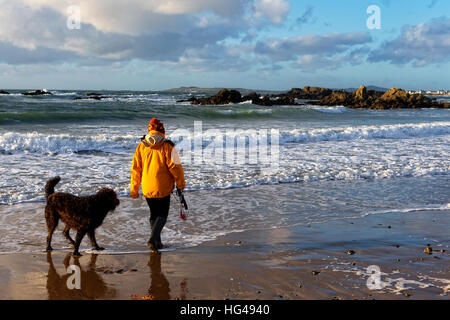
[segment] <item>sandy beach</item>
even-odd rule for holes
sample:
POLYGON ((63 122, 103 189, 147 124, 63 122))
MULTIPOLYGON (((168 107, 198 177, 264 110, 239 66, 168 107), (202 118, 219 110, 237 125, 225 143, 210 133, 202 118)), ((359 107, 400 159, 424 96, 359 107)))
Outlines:
MULTIPOLYGON (((133 248, 143 253, 125 254, 85 254, 79 259, 71 258, 70 249, 53 251, 51 255, 39 250, 25 253, 6 253, 0 255, 0 299, 328 299, 448 299, 450 294, 450 263, 448 229, 450 222, 450 210, 403 212, 367 215, 359 218, 332 220, 327 222, 269 229, 263 229, 232 233, 194 247, 153 254, 145 251, 145 247, 133 248), (80 265, 81 269, 81 289, 68 290, 66 268, 70 264, 80 265), (370 275, 367 266, 377 265, 381 272, 380 277, 382 289, 372 290, 367 287, 367 280, 370 275), (424 252, 428 244, 432 249, 432 255, 424 252)), ((42 207, 41 203, 33 205, 42 207)))

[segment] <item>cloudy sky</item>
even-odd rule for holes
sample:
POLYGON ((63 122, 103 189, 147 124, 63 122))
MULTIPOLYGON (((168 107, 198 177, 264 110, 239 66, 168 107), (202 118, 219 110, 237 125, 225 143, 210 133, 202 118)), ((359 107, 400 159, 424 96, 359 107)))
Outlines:
POLYGON ((183 86, 218 87, 240 87, 260 89, 286 89, 308 85, 331 87, 356 87, 361 84, 403 88, 450 89, 450 1, 444 0, 175 0, 0 0, 0 88, 97 89, 118 89, 155 90, 183 86), (380 29, 369 28, 367 22, 377 22, 367 10, 373 4, 380 8, 380 29))

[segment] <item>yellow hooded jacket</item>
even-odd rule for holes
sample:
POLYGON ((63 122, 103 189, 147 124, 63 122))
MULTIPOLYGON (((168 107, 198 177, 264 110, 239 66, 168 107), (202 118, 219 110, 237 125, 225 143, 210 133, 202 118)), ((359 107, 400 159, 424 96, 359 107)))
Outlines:
POLYGON ((137 147, 133 160, 131 170, 131 198, 139 198, 139 187, 142 181, 142 193, 147 198, 162 198, 168 196, 173 190, 176 182, 177 188, 183 190, 185 186, 184 171, 174 145, 171 141, 165 139, 165 135, 157 131, 150 131, 137 147))

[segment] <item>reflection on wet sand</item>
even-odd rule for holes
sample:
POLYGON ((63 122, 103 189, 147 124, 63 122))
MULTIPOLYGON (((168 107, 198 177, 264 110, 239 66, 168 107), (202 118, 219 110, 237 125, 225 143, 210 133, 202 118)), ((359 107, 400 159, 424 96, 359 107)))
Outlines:
POLYGON ((150 268, 151 283, 148 292, 148 296, 156 300, 170 300, 171 298, 169 284, 169 282, 165 276, 162 272, 161 267, 161 253, 151 253, 150 258, 148 265, 150 268))
MULTIPOLYGON (((86 270, 83 270, 79 262, 79 257, 73 257, 73 264, 79 267, 81 272, 81 289, 69 289, 67 286, 67 280, 71 275, 70 273, 61 275, 57 272, 52 259, 50 251, 47 255, 47 260, 49 267, 47 278, 47 283, 48 299, 53 300, 89 299, 112 298, 116 296, 116 292, 115 289, 108 288, 106 284, 98 273, 94 271, 97 258, 97 255, 91 255, 91 260, 86 270)), ((65 258, 63 262, 65 269, 69 266, 72 255, 70 252, 65 258)))

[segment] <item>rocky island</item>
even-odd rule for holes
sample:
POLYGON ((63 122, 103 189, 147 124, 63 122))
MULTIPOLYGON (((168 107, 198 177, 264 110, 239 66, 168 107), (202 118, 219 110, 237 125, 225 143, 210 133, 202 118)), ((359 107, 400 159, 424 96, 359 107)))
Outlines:
POLYGON ((106 96, 101 95, 103 94, 92 92, 88 92, 85 97, 76 97, 72 99, 75 100, 101 100, 105 98, 110 98, 106 96))
POLYGON ((249 101, 256 105, 268 106, 279 105, 301 105, 305 103, 316 105, 329 106, 333 106, 340 105, 351 108, 378 109, 433 108, 450 108, 450 103, 446 102, 438 102, 436 99, 427 97, 421 94, 411 94, 402 89, 396 88, 391 88, 385 92, 367 89, 364 85, 352 92, 341 90, 334 90, 326 88, 304 86, 303 90, 299 88, 294 88, 285 93, 262 96, 254 91, 243 97, 240 92, 236 90, 223 89, 213 96, 204 98, 199 98, 193 97, 186 100, 180 100, 177 102, 190 102, 194 105, 221 105, 249 101), (303 102, 298 100, 304 100, 303 102))
POLYGON ((52 95, 52 93, 44 89, 42 90, 37 90, 29 92, 26 92, 22 93, 23 95, 30 96, 47 95, 52 95))

